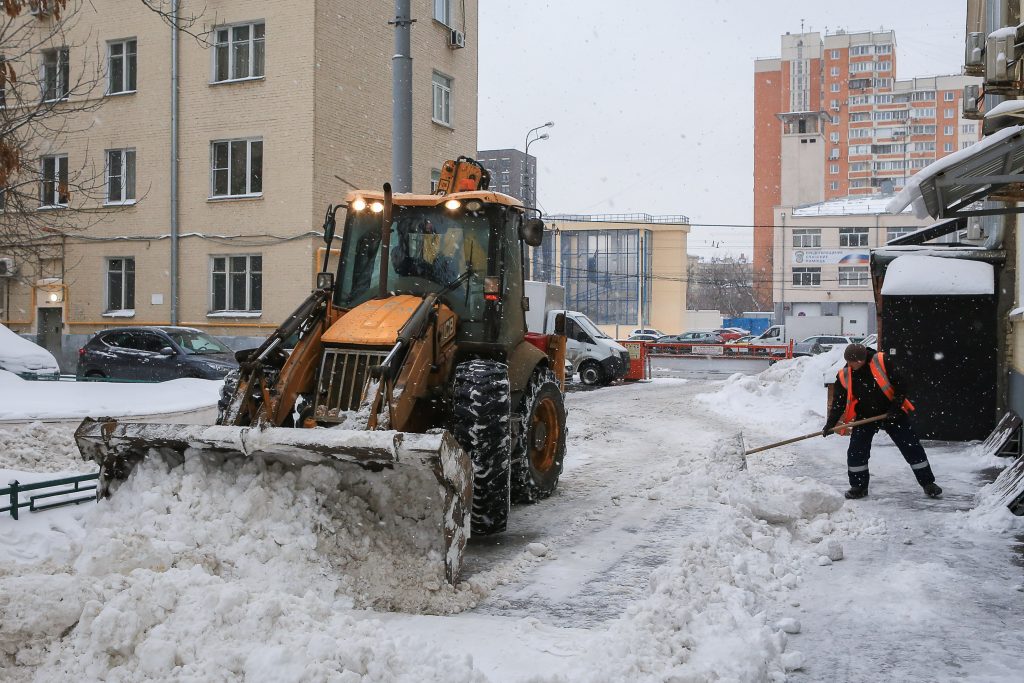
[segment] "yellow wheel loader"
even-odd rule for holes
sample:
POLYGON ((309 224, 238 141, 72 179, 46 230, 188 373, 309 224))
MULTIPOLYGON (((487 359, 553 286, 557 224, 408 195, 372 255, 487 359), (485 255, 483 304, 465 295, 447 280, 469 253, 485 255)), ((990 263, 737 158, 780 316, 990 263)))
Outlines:
POLYGON ((431 565, 447 582, 456 582, 469 527, 474 535, 505 531, 511 502, 532 502, 549 496, 557 485, 565 450, 564 333, 536 336, 525 331, 524 245, 539 246, 544 226, 515 198, 489 191, 487 170, 470 158, 445 162, 437 195, 392 194, 390 189, 350 192, 343 206, 329 207, 325 221, 325 260, 312 293, 258 349, 238 353, 240 368, 225 380, 216 426, 117 423, 108 419, 84 421, 75 434, 82 456, 101 465, 99 495, 108 495, 143 458, 158 456, 174 467, 190 457, 255 458, 275 467, 334 466, 370 510, 400 511, 411 551, 438 560, 431 565), (334 273, 327 268, 338 210, 346 209, 340 256, 334 273))

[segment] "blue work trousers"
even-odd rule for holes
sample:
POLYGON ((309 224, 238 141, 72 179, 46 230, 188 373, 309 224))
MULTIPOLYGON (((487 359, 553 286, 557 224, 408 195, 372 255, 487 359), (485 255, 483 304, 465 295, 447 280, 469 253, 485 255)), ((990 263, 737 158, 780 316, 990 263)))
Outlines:
MULTIPOLYGON (((926 453, 905 414, 901 414, 894 422, 884 421, 882 427, 896 445, 916 476, 918 482, 922 487, 934 482, 935 478, 930 467, 926 453)), ((851 488, 868 488, 870 478, 868 465, 872 440, 879 429, 878 422, 852 428, 848 450, 848 471, 851 488)))

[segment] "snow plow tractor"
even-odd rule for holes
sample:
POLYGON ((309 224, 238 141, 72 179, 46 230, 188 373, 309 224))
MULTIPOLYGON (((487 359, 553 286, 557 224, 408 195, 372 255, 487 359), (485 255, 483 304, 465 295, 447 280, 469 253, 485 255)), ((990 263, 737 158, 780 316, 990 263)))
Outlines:
POLYGON ((194 457, 258 459, 273 466, 293 469, 328 464, 342 474, 341 479, 381 520, 408 529, 408 551, 430 557, 439 578, 455 583, 468 535, 504 532, 512 502, 533 502, 551 495, 558 482, 565 450, 564 328, 546 336, 526 332, 523 264, 526 245, 540 245, 544 224, 514 198, 488 190, 488 172, 471 158, 445 162, 437 195, 392 194, 391 190, 350 192, 344 205, 329 207, 324 226, 325 256, 312 293, 258 349, 237 353, 240 369, 225 379, 216 426, 121 423, 107 419, 84 421, 75 434, 81 453, 101 465, 99 495, 108 495, 144 458, 161 457, 172 467, 194 457), (334 273, 327 267, 339 209, 346 209, 340 256, 334 273))

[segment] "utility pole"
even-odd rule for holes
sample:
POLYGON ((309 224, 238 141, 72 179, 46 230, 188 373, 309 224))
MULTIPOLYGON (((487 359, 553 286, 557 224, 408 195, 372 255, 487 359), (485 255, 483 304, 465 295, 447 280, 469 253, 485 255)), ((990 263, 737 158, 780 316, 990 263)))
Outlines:
POLYGON ((412 79, 411 26, 414 21, 411 17, 410 0, 395 0, 395 19, 388 23, 395 26, 394 49, 392 60, 393 121, 392 126, 392 185, 395 192, 412 192, 412 79))

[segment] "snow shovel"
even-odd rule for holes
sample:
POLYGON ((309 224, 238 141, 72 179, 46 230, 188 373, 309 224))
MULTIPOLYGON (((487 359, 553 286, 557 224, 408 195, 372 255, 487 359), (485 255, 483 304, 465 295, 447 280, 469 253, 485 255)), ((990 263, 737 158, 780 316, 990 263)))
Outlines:
MULTIPOLYGON (((760 447, 748 450, 744 447, 742 451, 743 463, 740 469, 746 469, 746 456, 755 453, 823 435, 821 430, 815 432, 773 443, 760 447)), ((888 417, 888 413, 839 425, 831 429, 829 433, 833 433, 840 429, 850 428, 882 420, 888 417)), ((742 433, 740 439, 742 447, 742 433)))

